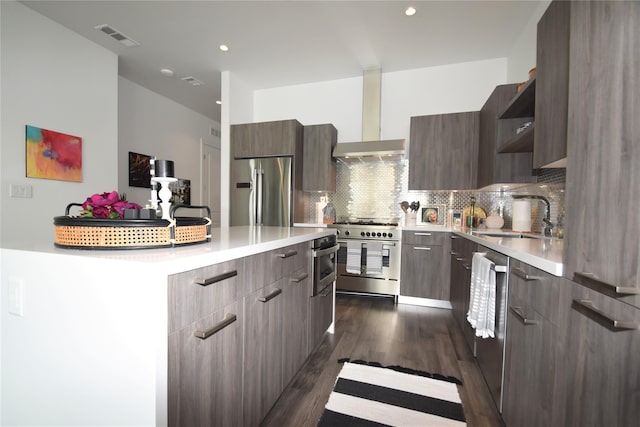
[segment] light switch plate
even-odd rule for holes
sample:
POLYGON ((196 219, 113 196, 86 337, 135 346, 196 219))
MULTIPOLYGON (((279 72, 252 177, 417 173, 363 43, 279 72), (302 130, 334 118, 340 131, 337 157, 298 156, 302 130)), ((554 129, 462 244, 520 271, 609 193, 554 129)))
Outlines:
POLYGON ((24 185, 10 184, 10 197, 15 198, 32 198, 32 185, 24 185))
POLYGON ((23 281, 18 279, 10 278, 8 282, 8 289, 9 293, 8 304, 9 305, 8 309, 9 313, 15 315, 23 317, 24 294, 24 290, 23 281))

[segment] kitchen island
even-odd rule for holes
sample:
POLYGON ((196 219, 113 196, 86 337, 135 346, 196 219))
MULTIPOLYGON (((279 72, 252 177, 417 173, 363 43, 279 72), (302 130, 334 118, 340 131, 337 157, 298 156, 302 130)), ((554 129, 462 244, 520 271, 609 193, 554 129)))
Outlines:
MULTIPOLYGON (((242 328, 245 304, 243 298, 250 292, 258 292, 274 278, 284 284, 286 274, 299 274, 295 280, 311 280, 287 267, 290 254, 277 254, 278 250, 293 246, 309 249, 298 272, 310 266, 310 240, 335 233, 331 230, 319 228, 233 227, 212 229, 211 242, 177 248, 134 250, 79 250, 55 248, 53 244, 24 244, 1 250, 2 300, 2 425, 171 425, 169 385, 174 366, 170 366, 169 336, 173 328, 182 330, 193 307, 202 308, 199 299, 181 300, 181 278, 193 271, 206 272, 232 265, 234 277, 223 285, 209 286, 202 289, 219 288, 220 296, 225 302, 205 301, 224 312, 232 302, 238 305, 236 328, 242 328), (271 254, 282 260, 282 266, 270 258, 271 254), (180 311, 180 305, 188 312, 185 318, 180 311)), ((235 354, 243 356, 240 348, 235 354)), ((194 326, 203 319, 195 319, 194 326)))

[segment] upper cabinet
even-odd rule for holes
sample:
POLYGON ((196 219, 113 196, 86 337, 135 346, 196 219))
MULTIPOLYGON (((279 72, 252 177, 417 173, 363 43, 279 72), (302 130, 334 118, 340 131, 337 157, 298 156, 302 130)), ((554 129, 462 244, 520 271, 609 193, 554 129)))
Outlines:
MULTIPOLYGON (((524 86, 520 91, 513 91, 510 99, 505 102, 502 98, 505 92, 500 93, 499 119, 501 134, 497 142, 497 148, 499 153, 516 153, 533 152, 535 124, 534 118, 535 110, 536 86, 536 78, 532 77, 524 86), (528 123, 527 127, 524 123, 528 123)), ((511 89, 504 89, 504 91, 511 92, 511 89)))
POLYGON ((510 84, 496 87, 480 111, 480 133, 478 157, 478 168, 477 187, 481 188, 495 184, 535 182, 532 167, 532 152, 514 153, 500 153, 497 148, 504 139, 511 139, 512 135, 516 135, 516 129, 522 125, 522 118, 498 119, 499 112, 503 111, 516 94, 517 84, 510 84))
POLYGON ((408 190, 451 190, 472 189, 476 188, 477 174, 479 122, 479 112, 458 113, 411 117, 409 157, 408 190))
MULTIPOLYGON (((562 160, 567 157, 567 134, 569 71, 569 62, 570 38, 574 44, 583 42, 570 36, 574 24, 570 19, 570 10, 575 3, 563 1, 553 1, 538 23, 537 30, 537 48, 536 63, 537 71, 535 100, 535 110, 536 126, 534 142, 533 168, 564 166, 562 160)), ((584 71, 576 69, 577 74, 584 71)))
POLYGON ((284 156, 293 156, 301 152, 303 131, 303 126, 296 120, 286 120, 282 121, 277 121, 232 125, 230 131, 231 151, 234 159, 246 158, 284 156))
POLYGON ((323 124, 319 125, 304 126, 303 149, 303 190, 315 192, 336 192, 336 162, 332 155, 333 149, 337 142, 337 129, 331 124, 323 124))
POLYGON ((640 98, 640 69, 640 2, 573 2, 570 7, 571 36, 569 96, 566 214, 564 253, 564 276, 640 308, 640 223, 637 216, 640 211, 640 98))

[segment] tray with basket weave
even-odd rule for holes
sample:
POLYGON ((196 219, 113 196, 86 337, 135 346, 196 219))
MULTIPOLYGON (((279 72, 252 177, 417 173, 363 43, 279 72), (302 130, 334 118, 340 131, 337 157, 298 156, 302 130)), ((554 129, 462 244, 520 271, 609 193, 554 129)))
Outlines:
POLYGON ((211 217, 209 206, 173 205, 170 211, 170 220, 162 219, 113 219, 76 217, 69 214, 72 206, 82 206, 76 203, 72 203, 67 206, 64 216, 54 217, 55 236, 54 245, 61 248, 84 249, 141 249, 173 247, 201 243, 210 241, 211 217), (179 217, 175 216, 176 209, 187 209, 207 210, 207 217, 179 217))

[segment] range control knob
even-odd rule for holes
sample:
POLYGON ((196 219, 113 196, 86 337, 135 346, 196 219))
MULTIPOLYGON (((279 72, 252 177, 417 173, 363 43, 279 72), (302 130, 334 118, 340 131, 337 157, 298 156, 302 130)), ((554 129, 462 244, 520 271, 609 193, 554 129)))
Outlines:
POLYGON ((346 236, 350 235, 350 231, 348 230, 346 230, 345 233, 346 236))
POLYGON ((366 236, 369 237, 371 236, 371 233, 370 232, 366 232, 366 236))
POLYGON ((387 237, 387 233, 385 232, 382 233, 383 237, 387 237))
POLYGON ((340 230, 336 230, 336 234, 339 235, 340 235, 340 230))
POLYGON ((363 231, 359 234, 364 237, 365 236, 365 232, 363 231))
POLYGON ((388 233, 388 237, 390 238, 394 236, 393 235, 392 233, 388 233))
POLYGON ((381 237, 381 233, 379 231, 377 234, 377 237, 381 237))

